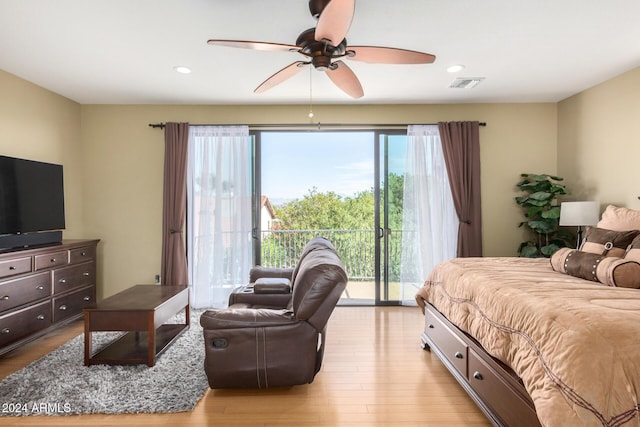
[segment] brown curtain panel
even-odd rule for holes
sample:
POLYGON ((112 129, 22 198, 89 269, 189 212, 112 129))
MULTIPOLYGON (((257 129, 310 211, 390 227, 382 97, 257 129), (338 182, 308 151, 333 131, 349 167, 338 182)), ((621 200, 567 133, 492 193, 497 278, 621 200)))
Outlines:
POLYGON ((481 204, 480 169, 479 122, 442 122, 438 124, 448 176, 450 183, 455 207, 459 221, 457 253, 457 257, 465 257, 482 256, 482 227, 481 204))
POLYGON ((183 232, 185 222, 186 206, 186 180, 188 135, 189 123, 165 123, 165 145, 163 199, 162 250, 161 281, 162 285, 188 285, 187 263, 183 232))

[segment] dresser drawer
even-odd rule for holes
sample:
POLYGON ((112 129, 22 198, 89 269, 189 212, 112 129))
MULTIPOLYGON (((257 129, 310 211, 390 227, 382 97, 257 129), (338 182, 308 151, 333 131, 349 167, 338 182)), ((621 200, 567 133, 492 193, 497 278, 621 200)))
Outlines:
POLYGON ((14 308, 29 302, 48 297, 50 297, 51 293, 50 272, 42 272, 26 277, 5 281, 0 283, 0 312, 14 308))
POLYGON ((90 261, 94 261, 96 257, 96 246, 89 246, 70 250, 69 253, 69 264, 76 264, 90 261))
POLYGON ((19 274, 31 272, 31 257, 22 257, 24 258, 11 259, 13 260, 0 261, 0 278, 13 276, 19 274))
POLYGON ((53 271, 53 294, 59 294, 68 291, 74 288, 92 284, 95 284, 95 262, 90 262, 62 268, 53 271))
POLYGON ((91 306, 95 304, 95 286, 89 286, 53 299, 53 322, 57 322, 73 316, 81 314, 84 308, 91 306))
POLYGON ((68 264, 68 258, 69 256, 68 251, 59 251, 46 254, 40 255, 35 256, 35 270, 37 271, 54 267, 62 266, 68 264))
POLYGON ((469 350, 469 372, 468 379, 471 386, 495 412, 501 414, 505 425, 530 426, 535 426, 539 427, 540 424, 534 409, 533 404, 521 393, 527 393, 523 390, 516 390, 514 386, 506 383, 497 372, 472 349, 469 350))
POLYGON ((50 300, 27 308, 23 309, 4 316, 0 317, 0 346, 8 344, 34 332, 49 327, 52 321, 51 316, 51 305, 50 300))
POLYGON ((426 310, 425 317, 425 332, 427 336, 431 338, 438 348, 443 352, 445 356, 463 376, 467 377, 467 368, 468 348, 467 344, 463 341, 447 326, 440 320, 430 307, 426 310))

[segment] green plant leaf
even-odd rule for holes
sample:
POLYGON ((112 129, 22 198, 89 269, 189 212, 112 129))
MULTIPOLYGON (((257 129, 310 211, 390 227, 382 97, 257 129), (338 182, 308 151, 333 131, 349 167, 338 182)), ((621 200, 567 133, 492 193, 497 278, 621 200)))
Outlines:
POLYGON ((538 234, 548 234, 555 231, 556 225, 555 221, 540 220, 531 221, 527 222, 527 225, 538 234))
POLYGON ((560 217, 560 208, 556 206, 554 206, 547 210, 541 213, 542 218, 549 219, 559 219, 560 217))
POLYGON ((533 193, 528 196, 530 198, 539 201, 546 200, 544 201, 551 199, 553 196, 553 194, 549 192, 543 191, 540 191, 533 193))
POLYGON ((525 214, 526 217, 530 218, 534 218, 538 216, 541 212, 544 212, 543 208, 540 206, 533 206, 535 207, 531 207, 525 214))
POLYGON ((523 257, 532 258, 536 258, 540 257, 540 254, 537 247, 533 246, 524 246, 520 252, 520 256, 523 257))
POLYGON ((546 206, 550 203, 549 202, 548 200, 540 200, 530 199, 530 198, 524 203, 522 203, 523 206, 527 206, 527 207, 531 206, 535 206, 542 207, 546 206))
POLYGON ((558 245, 554 244, 550 244, 540 248, 540 251, 544 256, 549 257, 559 249, 561 248, 558 245))

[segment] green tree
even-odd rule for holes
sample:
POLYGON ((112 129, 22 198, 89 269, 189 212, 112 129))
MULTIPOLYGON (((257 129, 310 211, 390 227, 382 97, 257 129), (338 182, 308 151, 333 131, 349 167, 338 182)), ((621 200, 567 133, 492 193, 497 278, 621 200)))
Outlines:
POLYGON ((374 215, 373 211, 374 200, 372 191, 364 191, 357 194, 353 197, 343 197, 332 191, 320 193, 315 186, 301 199, 297 199, 280 206, 274 207, 277 218, 282 222, 282 229, 293 230, 324 230, 369 229, 373 228, 374 215))
POLYGON ((389 227, 393 230, 402 230, 403 201, 404 179, 404 175, 400 175, 391 173, 388 177, 387 183, 388 197, 389 227))
MULTIPOLYGON (((373 189, 358 192, 352 196, 343 197, 333 191, 319 192, 315 186, 300 199, 296 199, 283 205, 274 207, 280 230, 290 230, 295 233, 273 233, 263 240, 262 247, 263 255, 277 256, 288 266, 294 265, 300 252, 308 240, 316 235, 322 235, 330 239, 338 251, 350 276, 369 279, 373 277, 375 268, 374 255, 377 232, 374 228, 375 222, 375 197, 373 189), (312 233, 304 233, 304 230, 312 230, 312 233)), ((402 230, 402 210, 404 175, 390 174, 386 184, 389 207, 389 226, 392 230, 391 239, 401 239, 401 233, 392 233, 402 230)), ((390 272, 392 277, 399 277, 400 254, 399 249, 400 244, 393 245, 398 250, 390 254, 390 272)))

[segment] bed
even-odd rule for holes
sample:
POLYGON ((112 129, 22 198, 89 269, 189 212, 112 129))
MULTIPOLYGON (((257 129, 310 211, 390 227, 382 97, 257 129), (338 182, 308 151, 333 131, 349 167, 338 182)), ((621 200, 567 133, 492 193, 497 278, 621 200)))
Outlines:
POLYGON ((562 249, 550 259, 504 258, 459 258, 438 264, 416 296, 416 300, 425 313, 424 345, 437 355, 495 425, 592 426, 640 426, 640 416, 640 240, 640 212, 611 206, 605 210, 601 222, 587 231, 586 241, 579 250, 562 249))

